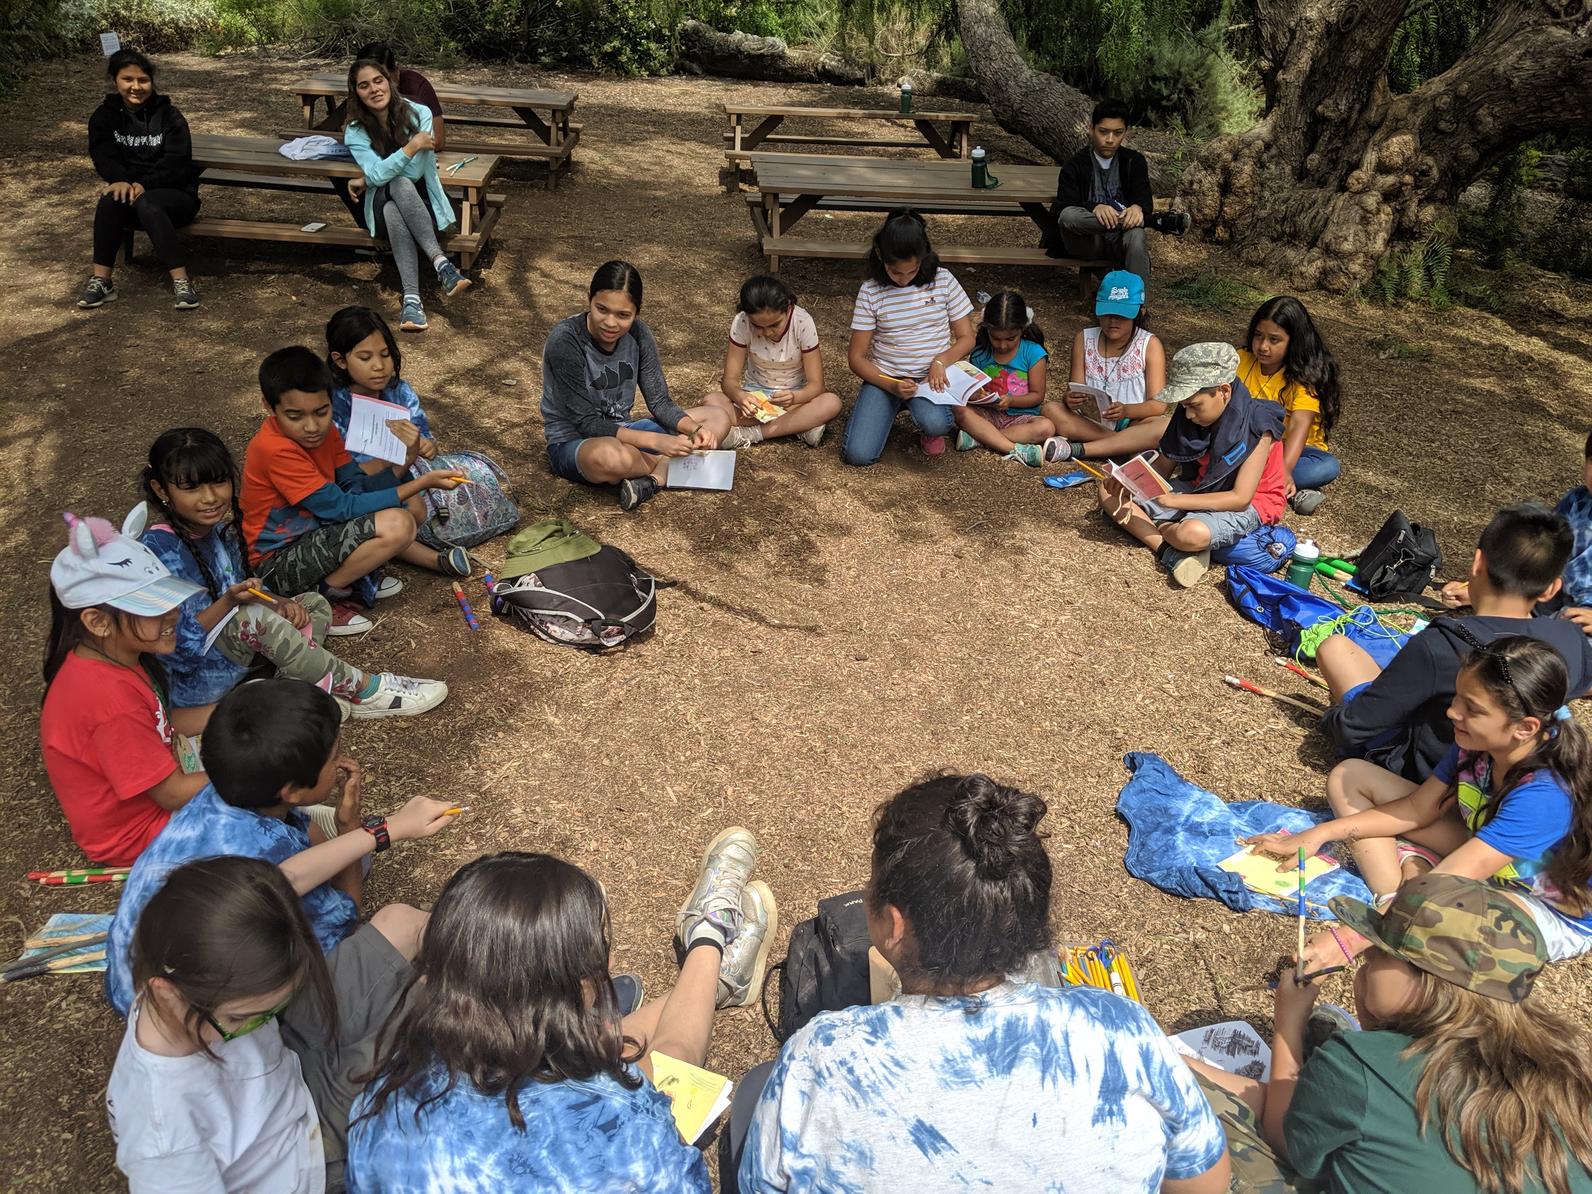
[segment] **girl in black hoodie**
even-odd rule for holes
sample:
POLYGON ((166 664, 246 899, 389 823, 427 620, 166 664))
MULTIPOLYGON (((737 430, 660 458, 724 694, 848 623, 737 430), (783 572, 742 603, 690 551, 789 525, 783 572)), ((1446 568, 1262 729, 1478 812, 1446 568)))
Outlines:
POLYGON ((95 169, 108 185, 95 211, 92 275, 78 303, 79 308, 96 308, 118 297, 111 276, 118 252, 128 230, 140 228, 148 234, 160 260, 172 277, 177 309, 198 307, 199 296, 184 264, 177 229, 190 224, 199 210, 198 177, 192 159, 190 134, 186 120, 168 98, 154 90, 155 66, 140 52, 123 49, 109 57, 106 72, 116 88, 93 113, 88 121, 89 150, 95 169))

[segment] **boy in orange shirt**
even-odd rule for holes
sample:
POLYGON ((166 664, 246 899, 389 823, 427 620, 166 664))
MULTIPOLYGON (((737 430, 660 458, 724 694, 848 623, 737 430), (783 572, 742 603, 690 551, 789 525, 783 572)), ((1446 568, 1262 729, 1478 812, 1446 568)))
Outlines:
POLYGON ((333 421, 330 397, 333 381, 326 363, 308 348, 297 346, 274 351, 260 366, 259 377, 267 416, 247 448, 242 485, 243 530, 251 565, 266 588, 286 594, 321 588, 332 603, 334 618, 328 635, 359 634, 374 625, 351 602, 358 585, 365 604, 399 593, 403 583, 390 576, 376 584, 370 575, 393 558, 456 577, 469 577, 472 563, 462 547, 436 553, 416 541, 418 526, 427 515, 420 494, 427 488, 453 489, 467 477, 438 469, 405 481, 417 447, 401 466, 373 460, 363 467, 353 462, 333 421))

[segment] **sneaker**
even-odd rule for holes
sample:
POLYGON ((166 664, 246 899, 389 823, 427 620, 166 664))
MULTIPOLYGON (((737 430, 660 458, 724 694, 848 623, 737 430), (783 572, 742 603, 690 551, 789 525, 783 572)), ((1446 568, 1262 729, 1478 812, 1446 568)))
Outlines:
POLYGON ((352 715, 352 704, 349 700, 333 695, 339 710, 339 718, 340 724, 346 723, 352 715))
POLYGON ((371 697, 354 700, 352 714, 355 719, 367 719, 394 716, 412 716, 426 712, 443 702, 449 693, 445 682, 399 676, 391 673, 383 673, 378 676, 378 689, 371 697))
POLYGON ((1013 449, 1002 457, 1006 460, 1014 460, 1033 468, 1040 468, 1044 463, 1044 457, 1039 445, 1031 444, 1014 444, 1013 449))
POLYGON ((753 835, 744 828, 736 826, 725 829, 715 836, 706 847, 697 883, 678 913, 676 941, 683 946, 695 926, 704 921, 721 931, 727 943, 733 941, 742 926, 742 896, 748 880, 761 852, 753 835))
POLYGON ((955 451, 962 452, 970 451, 979 446, 977 442, 968 432, 958 430, 955 446, 955 451))
POLYGON ((196 286, 191 279, 174 279, 173 284, 174 304, 176 309, 183 310, 196 309, 200 304, 199 294, 196 286))
POLYGON ((420 332, 426 330, 428 326, 428 322, 422 306, 418 300, 405 300, 402 306, 400 316, 400 330, 408 332, 420 332))
POLYGON ((751 434, 751 429, 740 426, 733 426, 720 442, 719 447, 726 450, 735 450, 749 447, 761 440, 754 440, 751 434))
POLYGON ((741 897, 742 924, 740 930, 723 954, 716 998, 716 1009, 750 1006, 757 1001, 762 991, 768 955, 777 932, 777 906, 772 892, 764 881, 754 880, 744 886, 741 897))
POLYGON ((367 632, 373 628, 374 623, 362 613, 356 604, 344 601, 332 604, 332 620, 327 633, 327 637, 338 637, 359 635, 367 632))
POLYGON ((109 279, 92 276, 86 285, 76 305, 81 309, 95 309, 118 298, 113 282, 109 279))
POLYGON ((612 975, 610 982, 620 1015, 627 1016, 638 1010, 644 1001, 644 984, 640 975, 628 974, 612 975))
POLYGON ((1064 437, 1048 437, 1042 445, 1042 455, 1045 463, 1060 463, 1065 462, 1073 458, 1073 453, 1071 442, 1064 437))
POLYGON ((920 445, 925 455, 932 457, 937 457, 943 455, 947 446, 947 435, 920 435, 920 445))
POLYGON ((650 475, 623 480, 619 488, 619 504, 624 511, 632 511, 656 495, 660 488, 656 479, 650 475))
MULTIPOLYGON (((450 298, 462 293, 473 284, 471 280, 463 275, 451 260, 445 259, 435 267, 440 287, 444 296, 450 298)), ((422 327, 424 322, 422 315, 422 327)))
POLYGON ((1316 512, 1325 500, 1325 494, 1319 489, 1301 489, 1296 491, 1289 504, 1296 513, 1307 516, 1316 512))
POLYGON ((455 546, 437 553, 437 569, 444 574, 459 577, 468 577, 472 575, 473 566, 467 551, 462 547, 455 546))
POLYGON ((1173 581, 1182 588, 1192 588, 1210 569, 1210 550, 1205 550, 1194 554, 1183 554, 1172 566, 1170 570, 1173 581))
POLYGON ((394 597, 403 591, 404 586, 402 581, 395 576, 387 575, 381 580, 376 589, 375 600, 384 600, 394 597))
POLYGON ((1169 211, 1151 211, 1145 222, 1149 228, 1163 234, 1182 237, 1190 226, 1191 218, 1187 212, 1169 211))
POLYGON ((797 437, 811 448, 819 448, 827 429, 827 423, 798 433, 797 437))

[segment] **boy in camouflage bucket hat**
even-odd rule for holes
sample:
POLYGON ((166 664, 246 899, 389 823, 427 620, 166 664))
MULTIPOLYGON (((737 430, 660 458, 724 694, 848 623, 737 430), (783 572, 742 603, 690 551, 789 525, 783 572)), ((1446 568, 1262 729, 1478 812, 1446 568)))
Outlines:
POLYGON ((1328 904, 1340 920, 1386 952, 1438 978, 1489 998, 1516 1004, 1527 997, 1547 958, 1545 943, 1536 923, 1505 890, 1487 882, 1433 871, 1404 882, 1384 913, 1358 900, 1336 896, 1328 904))

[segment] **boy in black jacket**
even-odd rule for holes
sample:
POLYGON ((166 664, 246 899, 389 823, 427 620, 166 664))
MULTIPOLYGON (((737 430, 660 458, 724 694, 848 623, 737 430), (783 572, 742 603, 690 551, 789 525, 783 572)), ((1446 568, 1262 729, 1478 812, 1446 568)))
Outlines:
POLYGON ((1148 283, 1150 276, 1150 260, 1145 238, 1145 227, 1180 235, 1187 225, 1187 216, 1180 213, 1155 213, 1146 158, 1122 144, 1127 133, 1128 106, 1120 100, 1104 100, 1095 106, 1090 119, 1089 144, 1059 168, 1057 195, 1049 214, 1057 226, 1060 244, 1050 243, 1051 255, 1116 261, 1148 283))
POLYGON ((1555 648, 1567 661, 1572 695, 1582 696, 1592 684, 1592 642, 1574 621, 1553 617, 1533 617, 1533 606, 1556 595, 1573 543, 1573 533, 1565 517, 1528 502, 1500 509, 1484 530, 1473 559, 1469 589, 1474 615, 1439 619, 1411 638, 1383 670, 1365 651, 1342 634, 1324 639, 1316 656, 1335 702, 1322 721, 1343 756, 1364 758, 1417 784, 1427 778, 1455 739, 1447 711, 1454 698, 1456 676, 1463 658, 1478 646, 1507 635, 1529 635, 1555 648))
POLYGON ((129 229, 141 228, 148 234, 158 257, 172 277, 177 309, 198 307, 198 293, 186 270, 177 229, 191 223, 199 208, 198 175, 193 164, 188 123, 168 98, 155 92, 153 63, 136 51, 122 49, 108 58, 107 73, 116 88, 92 114, 88 123, 90 156, 97 172, 108 185, 95 210, 92 275, 77 305, 87 310, 116 299, 112 274, 118 251, 129 229))

